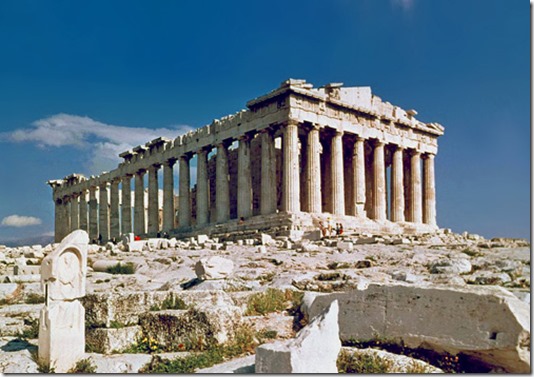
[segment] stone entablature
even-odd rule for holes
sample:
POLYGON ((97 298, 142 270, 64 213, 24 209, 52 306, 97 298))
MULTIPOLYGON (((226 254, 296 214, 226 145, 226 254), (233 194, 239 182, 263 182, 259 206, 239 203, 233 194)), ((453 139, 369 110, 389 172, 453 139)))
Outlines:
POLYGON ((197 228, 226 222, 236 217, 240 218, 284 212, 291 213, 304 212, 354 216, 382 221, 423 223, 435 228, 435 197, 433 156, 437 153, 437 138, 443 134, 444 128, 436 123, 424 123, 415 119, 416 110, 404 110, 373 95, 369 87, 344 87, 340 84, 330 84, 317 90, 303 80, 288 79, 278 89, 247 103, 248 109, 214 121, 209 125, 179 136, 174 140, 159 138, 120 154, 124 161, 115 170, 86 178, 77 174, 49 182, 56 205, 56 238, 60 239, 75 228, 88 229, 92 240, 100 235, 105 241, 130 232, 153 235, 160 231, 197 228), (163 225, 158 225, 158 172, 163 168, 163 225), (180 170, 178 216, 175 215, 173 170, 175 166, 180 170), (190 161, 195 155, 197 159, 197 180, 195 190, 190 189, 190 161), (386 176, 387 166, 391 166, 390 192, 392 208, 388 211, 386 176), (134 207, 119 205, 119 191, 123 203, 130 203, 132 177, 135 182, 134 207), (235 142, 239 144, 236 170, 229 146, 235 142), (148 206, 144 199, 144 174, 148 174, 148 206), (208 166, 215 159, 215 177, 208 176, 208 166), (237 171, 237 178, 228 178, 232 169, 237 171), (220 158, 207 156, 214 149, 220 158), (230 192, 236 192, 232 185, 237 185, 238 194, 230 197, 230 192), (260 173, 251 169, 252 165, 260 166, 260 173), (148 227, 145 217, 145 207, 148 207, 148 227), (99 202, 107 202, 108 206, 98 207, 99 202), (420 170, 421 158, 423 162, 423 175, 420 170), (260 153, 250 153, 259 148, 260 153))

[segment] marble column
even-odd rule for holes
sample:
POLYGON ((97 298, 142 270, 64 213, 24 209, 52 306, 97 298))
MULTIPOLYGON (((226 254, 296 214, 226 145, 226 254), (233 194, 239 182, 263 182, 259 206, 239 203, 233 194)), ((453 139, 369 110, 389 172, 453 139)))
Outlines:
POLYGON ((237 182, 238 186, 237 197, 237 214, 238 218, 248 218, 252 216, 252 187, 251 164, 250 150, 251 138, 247 134, 239 138, 238 157, 238 175, 237 182))
POLYGON ((425 154, 425 158, 423 160, 423 171, 424 175, 423 186, 423 193, 424 197, 423 206, 423 222, 429 225, 436 226, 436 203, 435 182, 434 159, 434 154, 425 154))
POLYGON ((319 126, 313 126, 309 131, 307 140, 306 169, 306 187, 307 193, 305 207, 305 211, 312 213, 322 213, 321 175, 320 158, 321 149, 319 133, 319 126))
POLYGON ((179 212, 178 216, 179 220, 179 227, 191 227, 191 209, 190 186, 190 155, 182 155, 179 159, 179 212))
POLYGON ((121 184, 121 198, 122 202, 121 213, 121 234, 126 235, 132 232, 132 212, 131 189, 131 175, 127 175, 122 177, 121 184))
POLYGON ((343 148, 342 139, 343 133, 336 130, 336 133, 333 137, 331 143, 331 168, 332 196, 332 208, 333 214, 340 215, 344 215, 345 213, 344 175, 343 160, 343 148))
POLYGON ((291 213, 295 213, 300 211, 300 192, 298 147, 298 123, 294 121, 290 121, 284 126, 283 133, 283 156, 282 179, 282 210, 291 213))
POLYGON ((86 190, 82 190, 80 194, 79 203, 79 228, 85 231, 88 231, 88 213, 87 192, 86 190))
POLYGON ((173 167, 176 161, 175 159, 170 159, 165 162, 163 166, 163 221, 162 230, 168 232, 175 228, 175 222, 174 193, 174 180, 173 167))
POLYGON ((70 225, 71 221, 71 216, 70 207, 71 197, 67 196, 66 195, 63 199, 63 204, 62 208, 63 212, 63 236, 62 238, 69 234, 71 231, 70 225))
POLYGON ((144 174, 147 172, 144 170, 139 170, 135 175, 135 181, 134 204, 134 231, 135 235, 141 235, 146 233, 145 226, 145 215, 144 192, 144 174))
POLYGON ((415 223, 422 223, 422 193, 420 161, 420 152, 414 151, 411 156, 411 160, 410 161, 411 165, 410 194, 411 194, 410 203, 411 221, 415 223))
POLYGON ((202 149, 197 152, 197 180, 196 203, 196 222, 198 226, 203 226, 209 223, 209 195, 208 158, 209 151, 205 149, 202 149))
POLYGON ((276 174, 276 153, 273 136, 270 130, 261 130, 261 186, 260 209, 260 214, 265 215, 275 213, 277 208, 277 197, 276 174))
POLYGON ((120 222, 119 211, 120 207, 119 196, 119 187, 120 179, 115 179, 111 181, 110 192, 110 239, 113 240, 114 238, 117 243, 119 241, 120 233, 120 222))
POLYGON ((159 166, 155 165, 151 165, 148 170, 148 230, 147 232, 154 236, 159 232, 159 201, 158 178, 158 172, 159 166))
POLYGON ((404 214, 404 207, 405 201, 404 197, 403 158, 403 148, 397 145, 394 151, 391 172, 391 221, 396 222, 401 222, 405 221, 404 214))
POLYGON ((354 145, 352 162, 353 174, 353 181, 354 203, 354 215, 361 217, 366 217, 365 205, 366 199, 366 189, 365 164, 365 160, 364 139, 360 137, 357 137, 354 145))
POLYGON ((386 210, 386 183, 385 170, 384 147, 385 143, 381 141, 377 141, 374 146, 373 159, 373 204, 374 220, 383 221, 387 219, 386 210))
POLYGON ((99 233, 98 214, 98 203, 97 199, 96 194, 97 187, 91 186, 89 189, 89 237, 91 242, 95 242, 98 238, 99 233))
POLYGON ((227 143, 223 142, 217 145, 216 168, 216 219, 218 223, 222 223, 228 221, 230 217, 230 208, 229 185, 228 156, 228 147, 227 143))
POLYGON ((79 229, 79 209, 78 194, 74 194, 71 196, 70 203, 70 230, 71 232, 77 229, 79 229))
POLYGON ((109 210, 108 187, 108 183, 106 182, 99 185, 99 238, 101 235, 103 243, 109 240, 109 210))
POLYGON ((55 236, 54 240, 56 243, 61 241, 64 237, 65 218, 64 203, 63 199, 55 199, 55 236))

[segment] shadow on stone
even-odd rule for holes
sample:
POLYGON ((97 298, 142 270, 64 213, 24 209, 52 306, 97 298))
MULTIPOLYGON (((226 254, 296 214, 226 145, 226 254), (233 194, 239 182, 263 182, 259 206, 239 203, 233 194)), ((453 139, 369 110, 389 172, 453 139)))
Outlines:
POLYGON ((11 340, 2 346, 0 348, 2 351, 7 352, 15 352, 27 349, 31 352, 33 351, 37 351, 37 346, 34 345, 25 340, 20 338, 16 338, 16 339, 11 340))
POLYGON ((185 290, 195 286, 201 283, 204 280, 202 280, 198 278, 194 278, 189 281, 181 284, 180 283, 181 288, 185 290))

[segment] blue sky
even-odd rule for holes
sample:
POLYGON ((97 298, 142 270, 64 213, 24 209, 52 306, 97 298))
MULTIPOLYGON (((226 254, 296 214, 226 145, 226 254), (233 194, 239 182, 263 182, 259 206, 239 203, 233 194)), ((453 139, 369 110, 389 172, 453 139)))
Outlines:
POLYGON ((446 129, 436 161, 438 225, 460 232, 465 230, 487 236, 530 237, 530 3, 517 0, 313 0, 229 1, 0 1, 0 157, 2 161, 0 193, 0 242, 53 232, 53 206, 50 189, 44 182, 76 172, 88 174, 111 169, 116 163, 115 156, 121 151, 161 135, 173 136, 244 108, 246 101, 272 90, 287 78, 303 78, 317 86, 332 82, 343 82, 348 86, 371 86, 374 93, 393 104, 417 110, 421 121, 441 123, 446 129))

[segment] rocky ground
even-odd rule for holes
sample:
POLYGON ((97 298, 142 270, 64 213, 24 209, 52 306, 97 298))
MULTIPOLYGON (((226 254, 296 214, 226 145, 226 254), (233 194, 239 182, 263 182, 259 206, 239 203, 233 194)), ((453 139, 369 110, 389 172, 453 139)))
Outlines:
MULTIPOLYGON (((191 355, 211 348, 213 338, 217 344, 231 344, 244 324, 251 330, 249 343, 241 342, 239 351, 228 352, 222 359, 214 359, 213 365, 233 358, 226 370, 249 371, 255 344, 291 338, 307 320, 298 308, 301 291, 333 292, 363 289, 373 283, 398 283, 420 287, 437 285, 454 287, 498 285, 511 292, 520 300, 530 305, 530 245, 524 240, 498 238, 489 240, 473 234, 458 234, 442 231, 434 235, 414 236, 378 236, 351 234, 319 240, 291 240, 286 237, 273 238, 263 233, 232 241, 201 236, 185 240, 152 239, 141 243, 123 244, 89 245, 86 307, 87 362, 98 372, 120 372, 159 371, 146 366, 155 360, 191 359, 191 355), (188 333, 180 334, 182 328, 188 329, 188 333), (192 341, 191 332, 197 335, 192 341), (282 299, 282 306, 275 304, 282 299)), ((43 300, 39 282, 39 264, 43 257, 53 249, 55 245, 9 248, 0 246, 0 372, 35 372, 43 369, 35 361, 37 321, 43 300)), ((222 371, 206 363, 199 363, 193 370, 222 371)), ((363 351, 377 355, 386 351, 367 346, 363 351)), ((396 360, 392 365, 408 363, 396 360)), ((424 372, 426 367, 416 366, 424 372)))

